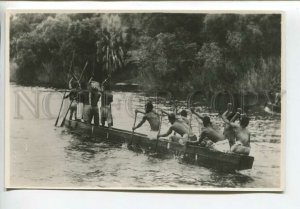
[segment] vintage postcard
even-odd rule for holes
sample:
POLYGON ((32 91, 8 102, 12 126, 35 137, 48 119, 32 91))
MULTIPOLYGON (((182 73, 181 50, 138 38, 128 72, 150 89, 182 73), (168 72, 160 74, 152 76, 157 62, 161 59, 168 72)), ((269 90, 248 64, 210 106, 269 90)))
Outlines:
POLYGON ((162 12, 124 11, 35 11, 9 10, 6 15, 6 134, 5 148, 6 160, 6 188, 38 188, 44 189, 190 190, 251 191, 283 191, 284 163, 285 126, 284 63, 284 35, 283 31, 284 15, 280 12, 275 12, 169 11, 162 12))

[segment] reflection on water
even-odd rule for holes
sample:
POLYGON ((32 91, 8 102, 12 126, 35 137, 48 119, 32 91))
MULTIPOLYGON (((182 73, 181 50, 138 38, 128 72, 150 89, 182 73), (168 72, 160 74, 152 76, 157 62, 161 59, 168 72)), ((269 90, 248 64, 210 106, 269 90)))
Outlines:
MULTIPOLYGON (((11 108, 10 134, 11 186, 20 187, 66 187, 89 188, 114 187, 170 187, 193 188, 228 187, 248 187, 252 188, 259 187, 278 187, 280 183, 280 118, 267 115, 252 115, 250 125, 252 146, 251 155, 255 157, 253 169, 234 173, 224 173, 211 169, 183 163, 175 157, 157 158, 150 157, 146 154, 129 151, 126 146, 92 139, 87 136, 80 137, 69 133, 65 128, 54 127, 55 118, 49 119, 41 113, 40 118, 35 118, 25 107, 21 107, 22 119, 14 118, 13 108, 11 108)), ((113 110, 115 127, 130 130, 134 120, 130 111, 138 107, 143 108, 143 103, 147 98, 133 93, 115 92, 113 110), (133 98, 131 109, 125 105, 125 99, 133 98)), ((51 107, 53 113, 57 113, 61 99, 60 95, 52 96, 51 107)), ((217 114, 211 114, 213 123, 222 130, 223 123, 217 114)), ((20 88, 28 92, 30 98, 31 88, 14 87, 11 90, 11 104, 14 103, 13 90, 20 88)), ((164 117, 162 128, 162 133, 168 129, 168 120, 164 117)), ((193 119, 193 131, 198 135, 199 129, 197 121, 193 119)), ((147 132, 150 126, 146 125, 137 132, 147 132)), ((142 116, 138 115, 137 121, 141 120, 142 116)), ((171 109, 170 105, 164 108, 171 109)))

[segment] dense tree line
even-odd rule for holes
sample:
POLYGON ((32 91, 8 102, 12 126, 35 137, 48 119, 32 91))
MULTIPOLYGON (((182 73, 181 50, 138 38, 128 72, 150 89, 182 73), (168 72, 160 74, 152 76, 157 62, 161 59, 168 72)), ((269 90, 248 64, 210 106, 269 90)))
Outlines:
POLYGON ((97 80, 101 81, 111 74, 113 82, 126 80, 139 83, 143 88, 148 90, 161 89, 185 93, 192 90, 203 89, 210 91, 226 90, 235 91, 243 89, 256 91, 280 89, 281 67, 281 16, 276 14, 261 15, 257 14, 242 15, 234 14, 194 14, 139 13, 135 14, 19 14, 11 17, 10 38, 10 62, 16 64, 15 78, 17 83, 24 85, 40 85, 58 87, 65 87, 67 81, 70 77, 70 64, 74 53, 73 71, 79 76, 84 65, 88 61, 88 67, 83 79, 88 79, 93 73, 97 80))

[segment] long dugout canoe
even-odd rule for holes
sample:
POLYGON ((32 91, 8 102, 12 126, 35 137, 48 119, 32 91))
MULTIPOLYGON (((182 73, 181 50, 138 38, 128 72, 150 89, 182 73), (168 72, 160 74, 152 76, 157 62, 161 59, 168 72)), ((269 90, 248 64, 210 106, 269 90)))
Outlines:
POLYGON ((148 139, 147 135, 139 133, 134 133, 132 138, 132 132, 124 130, 114 128, 108 129, 107 127, 97 126, 92 125, 85 123, 77 121, 70 120, 66 120, 65 125, 71 132, 81 136, 87 136, 95 138, 101 140, 109 140, 110 142, 121 143, 131 143, 136 147, 140 147, 146 150, 151 150, 155 151, 160 154, 165 155, 182 155, 185 162, 197 165, 216 169, 226 171, 242 170, 251 169, 254 161, 254 157, 250 156, 241 155, 233 153, 226 153, 202 147, 198 146, 194 146, 190 145, 186 147, 174 142, 167 141, 161 139, 157 141, 148 139))

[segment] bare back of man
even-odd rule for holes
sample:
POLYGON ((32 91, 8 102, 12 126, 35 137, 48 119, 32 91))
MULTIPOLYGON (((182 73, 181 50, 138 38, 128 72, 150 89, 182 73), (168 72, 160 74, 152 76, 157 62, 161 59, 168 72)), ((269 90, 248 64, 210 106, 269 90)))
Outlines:
POLYGON ((140 113, 144 114, 143 118, 137 126, 132 128, 133 131, 138 128, 141 127, 147 120, 150 125, 151 130, 150 130, 148 134, 148 138, 151 140, 157 139, 158 131, 159 133, 160 123, 159 114, 154 111, 153 108, 152 101, 151 103, 150 101, 146 103, 145 108, 145 112, 144 112, 137 110, 136 109, 136 114, 139 113, 140 113))
POLYGON ((189 125, 187 124, 182 120, 175 119, 175 115, 171 120, 169 116, 169 121, 170 121, 172 125, 171 126, 167 132, 167 133, 158 136, 163 137, 169 136, 174 130, 174 132, 180 134, 178 135, 172 135, 170 138, 171 141, 180 143, 182 145, 186 145, 187 142, 192 141, 196 141, 197 139, 197 138, 192 131, 189 125))
POLYGON ((231 151, 237 153, 247 155, 251 154, 250 153, 251 148, 250 147, 250 134, 248 130, 246 129, 241 128, 237 128, 236 133, 236 143, 231 147, 231 151))
POLYGON ((215 143, 219 141, 221 141, 225 139, 223 135, 212 127, 213 126, 208 126, 204 128, 200 136, 200 141, 205 140, 203 139, 207 138, 213 142, 215 143))
POLYGON ((247 129, 239 127, 237 128, 236 129, 236 140, 240 142, 241 142, 242 145, 248 147, 250 147, 250 133, 247 129))
MULTIPOLYGON (((245 116, 243 117, 242 117, 240 121, 240 125, 234 123, 229 121, 224 117, 222 117, 225 123, 226 123, 231 126, 234 130, 235 134, 236 142, 231 148, 230 150, 233 152, 240 154, 249 155, 250 153, 251 148, 250 147, 250 133, 247 128, 247 127, 249 123, 249 118, 245 116)), ((236 113, 236 115, 240 115, 240 113, 236 113)))
POLYGON ((152 111, 148 113, 147 112, 144 116, 144 119, 148 121, 150 125, 151 129, 151 130, 156 131, 160 130, 159 129, 159 127, 160 123, 159 118, 157 113, 153 111, 152 111))
POLYGON ((182 136, 186 134, 189 134, 189 127, 186 123, 182 121, 177 120, 172 124, 171 129, 182 136))
POLYGON ((248 155, 250 154, 250 149, 251 151, 250 144, 250 132, 245 128, 240 127, 236 127, 235 129, 236 135, 236 143, 231 147, 231 151, 236 153, 248 155))

